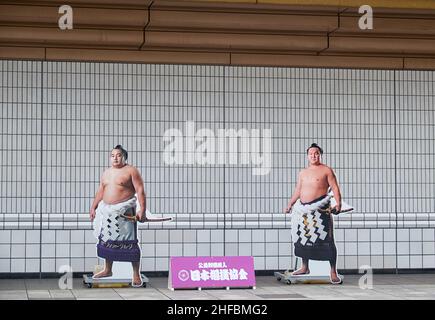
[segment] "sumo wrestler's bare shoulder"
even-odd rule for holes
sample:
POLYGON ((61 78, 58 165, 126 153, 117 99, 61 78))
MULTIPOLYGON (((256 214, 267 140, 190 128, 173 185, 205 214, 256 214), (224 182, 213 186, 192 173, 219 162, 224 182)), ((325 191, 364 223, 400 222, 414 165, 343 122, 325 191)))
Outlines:
POLYGON ((321 166, 321 168, 325 173, 330 174, 332 173, 333 175, 334 172, 332 168, 324 164, 319 165, 321 166))
POLYGON ((103 182, 103 183, 111 176, 112 168, 110 167, 108 168, 106 168, 101 175, 101 182, 103 182))
POLYGON ((126 164, 123 169, 132 175, 135 174, 137 174, 139 172, 137 168, 135 166, 128 164, 126 164))

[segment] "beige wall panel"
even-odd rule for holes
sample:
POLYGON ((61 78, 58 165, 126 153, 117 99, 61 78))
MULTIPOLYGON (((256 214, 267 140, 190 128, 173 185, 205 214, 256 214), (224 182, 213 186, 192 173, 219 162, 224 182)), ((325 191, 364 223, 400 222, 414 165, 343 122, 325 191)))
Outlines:
POLYGON ((431 70, 435 70, 435 59, 414 58, 413 58, 405 58, 404 61, 404 68, 407 69, 414 69, 431 70))
POLYGON ((435 39, 391 38, 381 37, 377 38, 369 37, 330 37, 328 52, 345 52, 357 54, 364 53, 395 54, 399 55, 402 54, 423 54, 428 55, 435 54, 435 39))
POLYGON ((231 65, 274 66, 303 67, 326 67, 349 68, 401 69, 403 63, 401 58, 388 58, 366 57, 327 56, 286 55, 258 54, 231 54, 231 65))
POLYGON ((6 27, 0 27, 0 44, 17 44, 55 46, 77 46, 125 48, 138 48, 143 41, 143 31, 138 31, 103 30, 78 29, 70 30, 62 30, 55 28, 42 28, 20 27, 6 27))
MULTIPOLYGON (((76 8, 73 8, 73 24, 74 28, 94 26, 106 26, 113 29, 118 28, 143 29, 148 21, 148 10, 132 10, 110 9, 76 8)), ((34 6, 6 5, 0 5, 0 24, 5 25, 30 26, 30 25, 58 27, 58 21, 61 16, 58 12, 58 7, 34 6)))
POLYGON ((45 49, 43 48, 18 47, 0 47, 0 59, 22 59, 43 60, 45 57, 45 49))
POLYGON ((158 47, 204 49, 239 50, 296 51, 320 51, 327 47, 327 41, 326 37, 316 36, 261 35, 253 34, 238 34, 206 33, 156 32, 146 32, 145 39, 145 47, 158 47))
POLYGON ((401 35, 422 35, 435 37, 435 19, 417 19, 395 18, 391 18, 375 17, 372 30, 363 30, 359 29, 358 23, 360 16, 340 16, 340 28, 334 33, 354 33, 363 35, 382 34, 387 34, 400 36, 401 35))
POLYGON ((191 29, 212 30, 233 30, 251 32, 273 32, 282 33, 299 31, 320 32, 328 32, 333 30, 338 27, 338 16, 295 15, 275 14, 253 14, 231 13, 205 12, 173 11, 152 10, 152 18, 147 29, 155 30, 176 29, 193 30, 191 29))
POLYGON ((66 4, 73 6, 91 7, 114 8, 134 8, 143 9, 148 7, 152 2, 152 0, 71 0, 67 1, 59 0, 15 0, 17 1, 11 0, 2 0, 1 3, 8 4, 38 5, 42 5, 59 6, 66 4))
POLYGON ((112 50, 90 50, 51 48, 47 48, 47 60, 89 61, 118 62, 156 63, 191 64, 200 64, 223 65, 229 64, 230 60, 230 55, 226 53, 203 53, 193 52, 147 51, 112 50))

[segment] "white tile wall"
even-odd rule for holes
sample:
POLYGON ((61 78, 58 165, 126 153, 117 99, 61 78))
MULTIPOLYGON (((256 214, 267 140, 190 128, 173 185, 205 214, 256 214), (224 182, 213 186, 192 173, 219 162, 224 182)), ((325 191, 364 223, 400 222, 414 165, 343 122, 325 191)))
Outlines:
POLYGON ((12 233, 12 243, 15 244, 21 243, 20 244, 26 243, 25 234, 25 230, 13 230, 12 233))
POLYGON ((70 231, 64 230, 56 230, 56 243, 61 243, 66 244, 70 243, 70 231))
POLYGON ((359 242, 358 245, 358 255, 370 255, 370 242, 359 242))
POLYGON ((83 243, 81 244, 71 244, 71 252, 70 256, 73 258, 83 258, 85 255, 85 248, 83 243))
POLYGON ((171 243, 182 243, 183 239, 183 231, 181 230, 170 230, 169 233, 169 238, 171 243))
POLYGON ((434 268, 435 266, 435 255, 424 255, 423 258, 423 268, 434 268))
POLYGON ((396 241, 396 230, 394 229, 384 229, 384 241, 396 241))
POLYGON ((183 248, 184 256, 197 256, 197 245, 195 244, 189 243, 185 243, 184 245, 183 243, 183 248))
POLYGON ((265 270, 265 259, 264 257, 260 257, 254 256, 254 269, 257 270, 265 270))
POLYGON ((422 251, 424 255, 431 255, 435 254, 435 247, 434 242, 423 242, 422 245, 422 251))
POLYGON ((367 255, 358 254, 358 267, 365 266, 371 266, 371 256, 367 255))
POLYGON ((346 268, 345 267, 345 256, 341 255, 338 255, 337 260, 337 268, 338 270, 346 268))
POLYGON ((270 242, 272 243, 267 243, 265 244, 266 248, 266 256, 277 256, 278 254, 279 248, 279 244, 276 242, 270 242))
POLYGON ((41 262, 41 272, 45 272, 50 273, 55 271, 55 259, 42 259, 41 262))
POLYGON ((225 255, 231 256, 235 256, 239 255, 238 246, 238 244, 236 243, 225 243, 224 245, 225 251, 225 255))
POLYGON ((196 243, 196 238, 197 234, 195 230, 183 230, 183 242, 186 243, 196 243))
POLYGON ((224 244, 222 243, 212 243, 211 246, 211 256, 223 256, 225 255, 225 251, 224 244))
POLYGON ((96 252, 97 252, 95 244, 90 244, 86 243, 85 246, 85 257, 96 257, 96 252))
POLYGON ((154 243, 155 241, 155 231, 153 230, 142 230, 141 233, 141 239, 143 243, 154 243))
POLYGON ((358 229, 357 232, 358 237, 358 241, 370 241, 370 230, 368 229, 358 229))
POLYGON ((375 269, 380 269, 384 268, 384 257, 379 255, 372 255, 371 258, 371 266, 375 269))
POLYGON ((85 240, 84 230, 72 230, 71 233, 71 243, 79 244, 84 242, 85 240))
POLYGON ((156 270, 168 270, 169 268, 169 259, 167 258, 156 258, 155 261, 156 266, 156 270))
POLYGON ((214 243, 219 242, 223 242, 224 238, 224 231, 222 230, 211 230, 211 242, 214 243))
POLYGON ((84 267, 86 272, 93 272, 96 265, 98 265, 98 261, 97 258, 93 257, 94 258, 88 258, 84 259, 84 267))
POLYGON ((8 259, 0 259, 0 272, 9 273, 10 271, 10 261, 12 260, 8 259))
MULTIPOLYGON (((11 258, 24 258, 26 257, 25 252, 26 246, 23 244, 12 244, 11 249, 11 258)), ((6 249, 5 252, 7 251, 6 249)))
POLYGON ((56 257, 65 258, 70 257, 70 244, 56 244, 56 257))
POLYGON ((266 261, 265 269, 268 270, 272 270, 277 269, 278 265, 278 256, 269 256, 271 257, 267 257, 265 261, 266 261))
POLYGON ((143 243, 141 246, 141 251, 142 257, 153 257, 156 255, 155 251, 156 247, 154 243, 143 243))
POLYGON ((434 229, 425 229, 421 230, 423 231, 423 241, 435 241, 435 236, 434 229))
POLYGON ((240 243, 238 248, 240 255, 245 256, 251 256, 252 254, 252 245, 249 241, 249 243, 240 243))
POLYGON ((169 247, 168 243, 156 243, 155 245, 156 255, 160 257, 165 256, 166 258, 169 254, 169 247))
POLYGON ((346 242, 356 242, 358 238, 358 233, 354 231, 356 230, 354 229, 347 229, 349 230, 344 230, 345 232, 344 238, 346 242))
POLYGON ((370 234, 371 239, 369 240, 374 241, 383 241, 383 230, 381 229, 371 229, 371 236, 370 234))
POLYGON ((266 243, 273 242, 278 242, 278 230, 268 229, 267 229, 265 233, 266 235, 266 243))
POLYGON ((423 249, 422 242, 410 242, 410 251, 411 255, 421 255, 423 249))
POLYGON ((370 248, 371 251, 369 252, 373 255, 383 255, 383 242, 373 242, 373 241, 369 244, 371 245, 370 248))
MULTIPOLYGON (((250 243, 252 242, 252 238, 251 236, 252 234, 252 230, 239 230, 239 242, 244 243, 249 243, 249 249, 250 247, 250 243)), ((247 247, 246 244, 245 247, 247 247)), ((245 251, 240 251, 243 252, 245 251)))
POLYGON ((21 273, 22 272, 26 272, 26 259, 11 259, 11 272, 21 273))
POLYGON ((396 257, 394 256, 389 256, 385 255, 384 258, 384 268, 388 269, 392 269, 396 268, 396 257))
POLYGON ((290 229, 282 229, 278 230, 279 241, 282 242, 287 243, 291 242, 291 233, 290 229))
POLYGON ((142 258, 141 261, 141 269, 143 270, 152 271, 156 271, 155 264, 155 259, 153 258, 142 258))
POLYGON ((410 243, 408 242, 397 242, 397 254, 400 255, 409 255, 410 253, 410 243))
POLYGON ((345 268, 348 269, 357 269, 359 268, 358 263, 358 257, 356 256, 346 256, 345 259, 345 268))
POLYGON ((264 242, 265 240, 265 230, 259 229, 261 230, 252 230, 253 242, 264 242))
POLYGON ((42 233, 42 243, 55 243, 55 235, 56 231, 54 230, 43 230, 42 233))
POLYGON ((211 236, 210 234, 210 230, 198 230, 197 233, 197 239, 198 243, 209 243, 210 241, 211 236))
POLYGON ((11 230, 0 230, 0 244, 10 244, 11 242, 11 230))
POLYGON ((336 169, 345 199, 356 207, 355 213, 335 218, 337 246, 340 254, 339 267, 350 268, 368 260, 375 268, 430 268, 433 264, 435 229, 433 195, 435 191, 435 154, 431 143, 435 118, 433 93, 434 73, 419 71, 351 70, 288 68, 265 68, 202 66, 172 66, 46 62, 0 61, 0 91, 7 100, 0 108, 1 127, 17 136, 0 135, 3 146, 20 150, 8 152, 9 160, 18 165, 13 169, 1 167, 0 192, 6 217, 19 216, 19 222, 0 222, 0 270, 15 272, 54 272, 60 263, 71 264, 84 271, 93 266, 96 239, 89 227, 88 210, 101 173, 94 169, 108 166, 107 151, 122 137, 129 150, 132 163, 137 164, 144 176, 150 208, 153 212, 177 214, 175 222, 168 224, 143 224, 140 230, 144 270, 166 270, 169 255, 230 255, 248 252, 255 256, 255 265, 260 269, 281 269, 291 258, 290 219, 280 213, 294 186, 298 170, 305 165, 304 150, 314 140, 326 148, 325 161, 336 169), (250 166, 237 165, 225 168, 189 166, 170 167, 161 163, 162 133, 169 127, 184 129, 185 120, 193 120, 198 128, 220 129, 224 117, 228 128, 273 128, 273 168, 268 176, 253 176, 250 166), (43 63, 46 70, 59 71, 61 67, 69 72, 44 74, 44 147, 50 150, 42 160, 33 150, 40 150, 40 73, 43 63), (392 145, 393 101, 394 77, 401 93, 397 98, 397 143, 392 145), (43 226, 56 229, 39 231, 39 199, 41 192, 48 197, 43 198, 43 226), (40 191, 39 168, 30 164, 45 164, 43 189, 40 191), (2 86, 4 73, 23 81, 8 81, 8 88, 2 86), (89 150, 90 156, 85 159, 68 150, 89 150), (109 135, 107 124, 114 119, 120 120, 109 135), (391 166, 397 154, 397 176, 391 166), (396 181, 398 190, 397 209, 394 195, 396 181), (172 181, 170 186, 161 184, 162 179, 172 181), (128 112, 119 112, 119 106, 125 107, 128 112), (315 130, 306 123, 316 123, 315 130), (27 177, 26 185, 18 182, 27 177), (21 196, 20 201, 15 201, 13 196, 21 196), (417 80, 423 75, 427 82, 417 80), (65 131, 76 136, 64 136, 65 131), (145 104, 148 112, 141 112, 145 104))
POLYGON ((383 251, 385 256, 390 255, 395 255, 396 253, 396 243, 394 242, 384 242, 383 245, 383 251))
POLYGON ((83 272, 85 271, 84 264, 84 259, 75 258, 71 258, 71 265, 70 265, 74 273, 75 272, 83 272))
POLYGON ((408 241, 410 240, 409 235, 409 229, 398 229, 397 232, 397 241, 408 241))
POLYGON ((421 242, 422 240, 422 230, 420 229, 413 229, 411 230, 410 231, 410 241, 412 242, 416 241, 421 242))
POLYGON ((4 244, 0 244, 0 259, 7 259, 11 257, 11 254, 10 245, 4 244))
POLYGON ((210 243, 199 243, 198 246, 198 250, 197 255, 200 256, 210 256, 211 254, 211 248, 210 243))
POLYGON ((422 268, 423 266, 423 260, 421 255, 411 255, 410 258, 410 268, 422 268))
POLYGON ((283 270, 289 269, 289 268, 293 269, 294 266, 292 257, 288 256, 279 256, 278 258, 279 260, 278 269, 283 270))
POLYGON ((169 242, 169 231, 167 230, 156 230, 156 242, 160 243, 165 242, 165 243, 169 242))
POLYGON ((25 272, 40 272, 40 259, 38 259, 26 258, 25 263, 25 272))
POLYGON ((55 268, 54 272, 58 272, 62 266, 71 266, 71 259, 69 258, 57 258, 55 259, 56 269, 55 268))
POLYGON ((238 230, 225 230, 225 241, 228 242, 238 242, 238 230))
POLYGON ((344 245, 345 251, 343 252, 347 255, 357 255, 358 251, 357 252, 358 248, 357 247, 358 243, 356 242, 345 242, 344 245))
POLYGON ((408 255, 402 256, 404 255, 401 255, 397 257, 397 267, 399 268, 403 268, 405 269, 410 268, 410 256, 408 255))

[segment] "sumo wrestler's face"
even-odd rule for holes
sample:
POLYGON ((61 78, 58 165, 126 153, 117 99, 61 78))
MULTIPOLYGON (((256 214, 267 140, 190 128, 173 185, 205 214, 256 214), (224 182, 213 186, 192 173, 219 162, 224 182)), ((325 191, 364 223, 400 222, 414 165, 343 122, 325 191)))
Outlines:
POLYGON ((320 164, 321 154, 320 155, 320 150, 317 148, 310 148, 308 151, 308 160, 311 165, 316 165, 320 164))
POLYGON ((122 167, 125 163, 122 153, 119 149, 113 149, 111 153, 111 162, 113 167, 122 167))

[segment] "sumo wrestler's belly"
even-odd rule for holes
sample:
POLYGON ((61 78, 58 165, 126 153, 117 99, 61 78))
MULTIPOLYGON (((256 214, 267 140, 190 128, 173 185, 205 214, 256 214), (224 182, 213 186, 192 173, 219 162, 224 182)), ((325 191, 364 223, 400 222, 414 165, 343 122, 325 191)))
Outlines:
POLYGON ((104 203, 109 204, 114 204, 122 202, 127 200, 133 197, 135 193, 134 189, 125 187, 120 185, 107 185, 104 190, 103 199, 104 203))
POLYGON ((302 188, 300 194, 300 198, 301 202, 306 203, 308 203, 321 197, 327 194, 328 188, 328 186, 323 186, 321 187, 317 186, 313 186, 309 188, 302 188))

